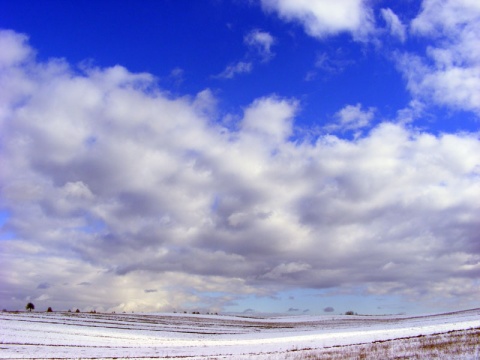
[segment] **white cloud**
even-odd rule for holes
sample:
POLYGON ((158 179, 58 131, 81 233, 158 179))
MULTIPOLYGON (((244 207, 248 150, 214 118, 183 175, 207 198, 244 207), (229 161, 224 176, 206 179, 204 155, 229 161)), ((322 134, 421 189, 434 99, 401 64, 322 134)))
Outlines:
POLYGON ((385 9, 381 9, 381 14, 387 24, 387 25, 392 36, 397 37, 400 41, 404 42, 406 38, 406 27, 402 23, 398 17, 391 9, 387 8, 385 9))
POLYGON ((325 130, 330 131, 335 131, 358 130, 369 126, 374 117, 375 112, 375 108, 371 107, 366 110, 362 110, 362 104, 357 104, 355 105, 347 105, 342 109, 338 111, 335 115, 337 122, 330 124, 325 127, 325 130))
POLYGON ((240 60, 239 62, 229 65, 219 74, 215 76, 219 78, 231 79, 240 74, 250 73, 252 70, 253 66, 251 62, 241 61, 240 60))
POLYGON ((244 37, 244 41, 247 45, 255 50, 261 58, 263 62, 269 61, 274 55, 271 49, 275 42, 274 37, 267 32, 262 31, 257 29, 251 31, 244 37))
POLYGON ((295 102, 288 101, 271 97, 257 100, 246 109, 242 123, 242 130, 245 135, 248 134, 256 137, 260 137, 266 143, 273 142, 277 144, 284 142, 292 133, 292 119, 297 106, 295 102))
POLYGON ((22 34, 15 33, 14 31, 8 30, 1 30, 2 35, 0 38, 0 47, 2 48, 2 52, 0 54, 0 67, 6 67, 18 65, 21 62, 25 61, 29 56, 33 55, 32 49, 27 45, 28 37, 22 34))
POLYGON ((257 29, 251 31, 245 35, 244 42, 252 53, 247 53, 245 58, 250 60, 241 60, 229 65, 219 74, 215 76, 216 78, 231 79, 240 74, 250 73, 253 69, 253 60, 258 60, 258 56, 262 62, 267 62, 273 58, 274 54, 271 49, 276 40, 268 33, 257 29))
MULTIPOLYGON (((455 33, 464 31, 462 24, 467 25, 476 23, 478 20, 480 8, 478 1, 472 0, 423 0, 421 12, 412 22, 411 26, 413 32, 417 32, 428 36, 428 34, 438 36, 448 35, 449 31, 454 31, 455 33)), ((454 37, 456 34, 450 32, 450 36, 454 37)))
MULTIPOLYGON (((480 138, 471 133, 434 135, 392 123, 380 123, 363 136, 350 141, 329 135, 312 142, 291 138, 294 119, 300 105, 294 100, 267 95, 246 106, 235 130, 227 129, 215 121, 215 96, 207 89, 192 97, 165 96, 148 74, 134 74, 123 68, 87 69, 81 73, 58 61, 36 62, 28 48, 24 55, 0 70, 3 110, 0 117, 1 171, 1 206, 10 214, 1 230, 11 234, 0 241, 0 289, 5 308, 24 307, 24 298, 45 298, 55 310, 74 307, 113 310, 168 310, 198 303, 216 311, 249 294, 264 296, 289 288, 363 288, 376 294, 393 293, 419 296, 426 292, 439 298, 453 296, 461 285, 470 290, 464 299, 478 300, 478 265, 480 261, 478 233, 480 206, 480 138)), ((344 107, 337 115, 340 127, 358 129, 373 123, 374 111, 357 105, 344 107)), ((21 37, 16 37, 16 46, 26 46, 21 37)))
POLYGON ((412 99, 406 107, 397 111, 396 121, 402 124, 407 124, 412 122, 417 119, 421 118, 424 112, 425 104, 420 101, 416 99, 412 99))
POLYGON ((422 11, 411 23, 411 30, 414 35, 425 37, 432 41, 432 45, 427 47, 425 57, 414 54, 407 54, 400 56, 399 65, 407 80, 409 89, 415 97, 439 104, 458 109, 471 111, 480 116, 480 48, 477 43, 480 36, 480 4, 476 1, 463 0, 459 1, 427 0, 422 3, 422 11))
POLYGON ((344 32, 350 32, 358 39, 363 39, 374 29, 374 22, 371 10, 364 0, 345 0, 339 1, 319 0, 315 1, 305 0, 262 0, 262 5, 265 10, 276 12, 283 19, 287 21, 295 21, 301 23, 308 34, 315 37, 322 38, 344 32))
POLYGON ((277 266, 273 269, 264 275, 264 277, 269 279, 276 280, 280 280, 285 277, 290 277, 311 269, 311 265, 304 263, 292 262, 287 264, 283 263, 277 266))

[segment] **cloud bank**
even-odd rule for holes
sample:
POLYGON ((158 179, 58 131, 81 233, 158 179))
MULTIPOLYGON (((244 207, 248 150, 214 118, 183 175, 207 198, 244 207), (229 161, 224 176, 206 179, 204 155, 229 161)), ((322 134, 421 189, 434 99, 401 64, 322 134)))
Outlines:
MULTIPOLYGON (((354 141, 326 134, 313 139, 295 136, 294 121, 302 105, 296 100, 272 95, 260 98, 245 107, 236 124, 227 127, 218 119, 214 96, 208 89, 194 96, 175 97, 158 87, 152 75, 131 72, 120 66, 108 68, 74 67, 62 60, 37 61, 25 35, 3 30, 0 34, 0 48, 7 49, 0 57, 1 207, 8 215, 2 228, 0 294, 5 304, 22 304, 26 298, 49 302, 55 308, 74 307, 122 310, 165 310, 200 306, 216 312, 250 295, 269 296, 286 289, 360 289, 367 294, 399 294, 415 300, 421 297, 444 299, 461 296, 466 302, 479 299, 478 280, 480 273, 480 141, 478 133, 432 134, 391 122, 382 122, 354 141)), ((342 126, 358 129, 370 122, 376 113, 351 104, 337 113, 342 126)))

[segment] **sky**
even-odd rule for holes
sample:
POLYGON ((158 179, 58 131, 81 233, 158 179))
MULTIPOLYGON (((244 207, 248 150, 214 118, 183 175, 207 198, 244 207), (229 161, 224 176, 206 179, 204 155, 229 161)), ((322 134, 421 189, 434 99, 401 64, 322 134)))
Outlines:
POLYGON ((480 3, 475 0, 336 0, 234 0, 14 1, 0 0, 0 308, 23 309, 29 300, 40 310, 155 311, 192 311, 233 313, 336 314, 351 310, 363 314, 425 313, 480 307, 480 3))

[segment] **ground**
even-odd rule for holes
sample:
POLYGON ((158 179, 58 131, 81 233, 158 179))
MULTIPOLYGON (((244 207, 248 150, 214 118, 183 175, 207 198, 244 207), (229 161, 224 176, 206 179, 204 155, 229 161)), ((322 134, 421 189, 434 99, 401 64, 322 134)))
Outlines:
POLYGON ((6 312, 0 313, 1 359, 49 358, 64 359, 110 359, 114 358, 133 359, 170 359, 174 358, 191 359, 261 359, 265 360, 286 359, 397 359, 401 358, 480 359, 480 309, 464 311, 445 314, 417 316, 306 316, 255 318, 219 315, 167 314, 104 314, 54 312, 50 313, 6 312))

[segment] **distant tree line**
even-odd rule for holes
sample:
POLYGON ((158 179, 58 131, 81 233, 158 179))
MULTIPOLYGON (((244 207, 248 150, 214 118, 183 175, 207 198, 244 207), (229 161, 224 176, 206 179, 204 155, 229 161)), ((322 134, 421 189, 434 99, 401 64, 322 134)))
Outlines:
MULTIPOLYGON (((35 309, 35 305, 31 302, 29 302, 25 307, 25 309, 31 312, 31 311, 35 309)), ((201 314, 200 311, 193 311, 190 313, 197 315, 201 314)), ((47 308, 46 312, 53 312, 52 306, 47 308)), ((206 312, 207 315, 218 315, 217 311, 214 313, 206 312)), ((347 310, 346 315, 352 315, 355 314, 351 311, 348 311, 347 310)), ((88 312, 92 314, 97 314, 96 310, 92 310, 88 312)), ((80 313, 80 310, 78 308, 73 312, 77 313, 80 313)), ((70 308, 68 311, 70 314, 72 311, 70 308)), ((186 314, 187 314, 187 311, 182 311, 186 314)), ((3 311, 7 311, 5 308, 3 311)), ((176 313, 176 311, 173 312, 176 313)), ((116 312, 111 312, 114 313, 116 312)))

